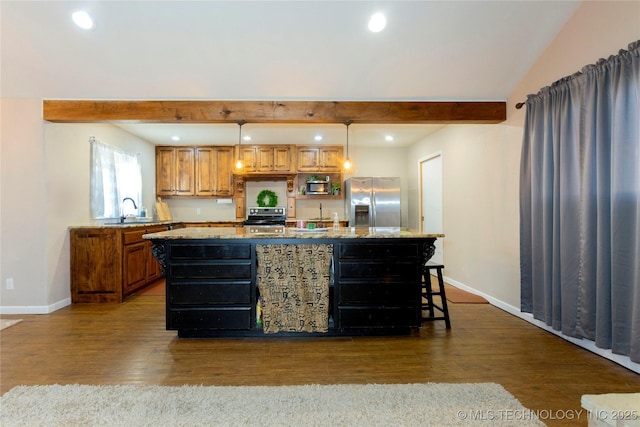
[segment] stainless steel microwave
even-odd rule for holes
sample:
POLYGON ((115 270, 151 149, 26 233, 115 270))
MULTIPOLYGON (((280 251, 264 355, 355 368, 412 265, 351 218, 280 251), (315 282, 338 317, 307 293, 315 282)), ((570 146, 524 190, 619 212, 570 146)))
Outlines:
POLYGON ((331 189, 331 185, 330 181, 307 181, 306 186, 306 194, 326 195, 330 194, 331 189))

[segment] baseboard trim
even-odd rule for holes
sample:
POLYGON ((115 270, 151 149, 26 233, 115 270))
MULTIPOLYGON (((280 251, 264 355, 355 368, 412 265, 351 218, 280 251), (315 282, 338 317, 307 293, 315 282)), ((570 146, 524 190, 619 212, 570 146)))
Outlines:
POLYGON ((34 314, 49 314, 71 304, 71 298, 66 298, 66 299, 59 301, 47 306, 0 306, 0 314, 7 315, 34 314))
POLYGON ((596 346, 595 342, 585 339, 579 339, 565 335, 549 326, 543 322, 534 318, 532 314, 523 312, 520 309, 472 288, 447 276, 444 277, 445 282, 455 287, 466 291, 473 294, 481 296, 488 300, 490 304, 499 308, 529 323, 555 335, 580 347, 616 363, 636 373, 640 374, 640 364, 631 361, 629 357, 613 353, 610 349, 603 349, 596 346))

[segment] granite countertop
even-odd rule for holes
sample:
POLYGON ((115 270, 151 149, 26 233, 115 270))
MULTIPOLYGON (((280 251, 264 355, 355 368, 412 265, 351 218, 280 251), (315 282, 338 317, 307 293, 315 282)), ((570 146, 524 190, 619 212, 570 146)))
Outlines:
POLYGON ((213 223, 230 224, 228 223, 243 225, 243 220, 204 220, 200 221, 196 220, 167 220, 163 221, 157 220, 143 220, 127 221, 123 223, 119 223, 117 219, 112 220, 97 220, 92 224, 70 226, 69 229, 106 228, 127 228, 162 225, 174 225, 186 223, 192 224, 196 224, 200 223, 205 224, 213 223))
POLYGON ((396 228, 365 228, 345 227, 338 229, 308 229, 286 228, 284 233, 250 233, 243 228, 227 227, 210 228, 206 227, 190 227, 143 235, 142 237, 146 239, 249 239, 300 238, 420 238, 437 238, 444 237, 444 234, 425 234, 412 230, 396 228))
POLYGON ((176 224, 178 221, 163 221, 157 220, 131 221, 120 223, 115 219, 113 220, 104 220, 96 221, 92 224, 70 226, 69 229, 85 229, 92 228, 90 229, 101 228, 128 228, 149 226, 166 225, 176 224))
MULTIPOLYGON (((180 220, 176 219, 163 221, 150 219, 140 220, 129 220, 123 223, 119 223, 117 219, 111 219, 107 220, 96 220, 89 224, 69 226, 69 229, 90 229, 123 228, 128 228, 148 226, 161 225, 196 224, 233 224, 236 226, 243 226, 244 220, 235 219, 231 220, 180 220)), ((318 223, 320 219, 287 219, 285 223, 289 226, 293 225, 300 221, 318 223)), ((324 225, 332 225, 332 220, 325 219, 323 222, 324 225)), ((347 221, 340 219, 341 223, 347 221)))

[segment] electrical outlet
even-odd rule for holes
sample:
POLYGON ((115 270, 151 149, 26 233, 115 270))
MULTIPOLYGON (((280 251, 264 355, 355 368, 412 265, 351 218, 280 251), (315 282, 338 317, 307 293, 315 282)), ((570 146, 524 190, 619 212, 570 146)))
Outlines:
POLYGON ((197 208, 196 211, 196 213, 199 217, 201 214, 201 208, 197 208))
POLYGON ((6 281, 6 289, 9 290, 13 290, 14 288, 14 279, 12 278, 7 278, 6 281))

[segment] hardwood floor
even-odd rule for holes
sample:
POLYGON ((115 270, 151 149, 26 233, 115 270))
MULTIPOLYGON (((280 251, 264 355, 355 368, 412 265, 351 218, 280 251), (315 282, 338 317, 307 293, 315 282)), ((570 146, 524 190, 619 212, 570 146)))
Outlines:
POLYGON ((14 386, 58 383, 166 385, 200 384, 207 385, 277 385, 358 383, 475 382, 498 382, 530 410, 550 411, 544 422, 550 426, 588 425, 585 412, 577 420, 555 415, 562 411, 580 411, 580 395, 640 391, 640 375, 580 348, 488 304, 449 304, 453 329, 447 332, 443 322, 426 322, 420 331, 410 336, 392 337, 215 339, 178 339, 175 332, 165 330, 164 296, 134 296, 120 304, 76 304, 47 315, 3 316, 9 318, 23 318, 22 322, 0 332, 0 392, 4 394, 14 386))

